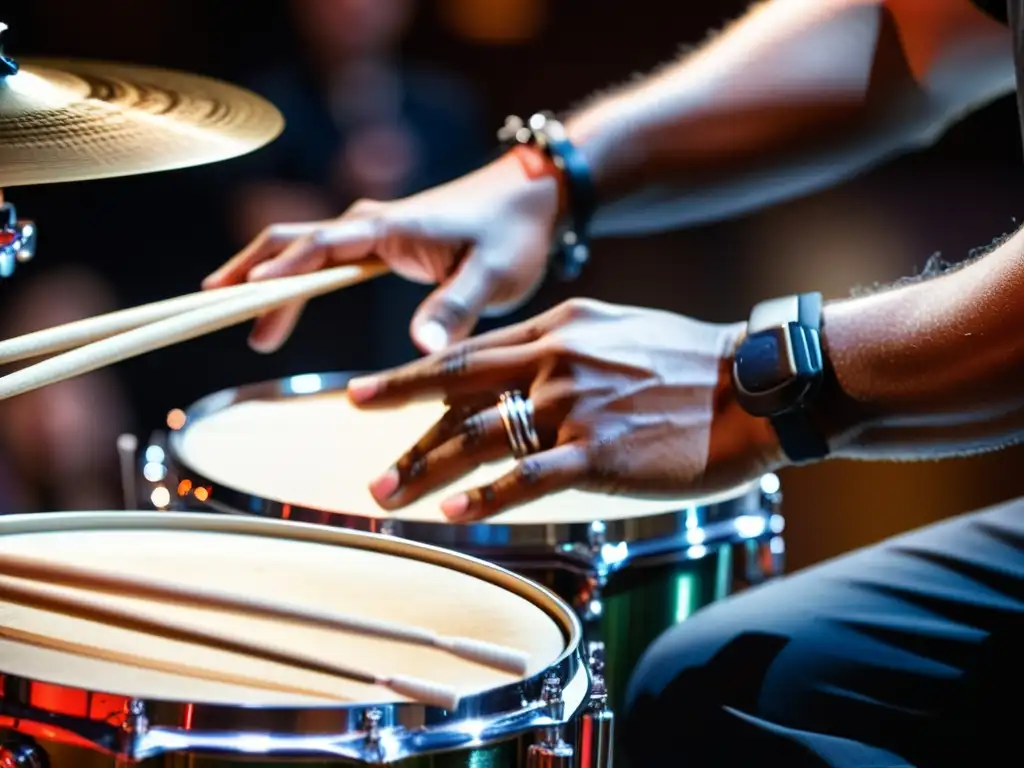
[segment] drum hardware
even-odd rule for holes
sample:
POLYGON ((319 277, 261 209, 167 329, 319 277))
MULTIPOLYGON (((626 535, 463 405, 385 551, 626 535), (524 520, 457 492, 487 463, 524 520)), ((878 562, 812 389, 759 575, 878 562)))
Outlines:
POLYGON ((608 705, 608 695, 604 680, 604 643, 592 642, 588 644, 589 663, 591 674, 591 694, 577 728, 575 753, 578 761, 578 768, 612 768, 613 762, 614 726, 614 714, 608 705))
POLYGON ((563 738, 562 724, 565 720, 564 706, 561 682, 557 676, 549 676, 544 681, 541 697, 547 717, 552 724, 541 729, 537 743, 530 746, 527 752, 527 768, 574 768, 574 750, 563 738))
POLYGON ((33 739, 13 733, 0 731, 0 768, 50 768, 49 762, 45 753, 33 739))
POLYGON ((0 279, 5 279, 12 276, 17 264, 28 262, 35 255, 37 239, 37 230, 33 222, 18 219, 15 207, 11 202, 5 202, 0 205, 0 279))
POLYGON ((365 743, 363 750, 364 760, 370 764, 383 762, 384 752, 381 742, 381 732, 380 725, 383 715, 381 709, 373 708, 366 711, 364 715, 365 743))

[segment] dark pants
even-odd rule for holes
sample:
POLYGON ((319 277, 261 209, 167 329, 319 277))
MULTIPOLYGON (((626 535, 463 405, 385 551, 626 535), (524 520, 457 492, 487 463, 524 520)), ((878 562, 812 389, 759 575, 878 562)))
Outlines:
POLYGON ((968 768, 1024 764, 1024 499, 915 531, 749 591, 705 609, 666 633, 648 650, 631 682, 628 707, 620 722, 632 768, 681 766, 726 768, 750 766, 872 768, 896 766, 968 768))

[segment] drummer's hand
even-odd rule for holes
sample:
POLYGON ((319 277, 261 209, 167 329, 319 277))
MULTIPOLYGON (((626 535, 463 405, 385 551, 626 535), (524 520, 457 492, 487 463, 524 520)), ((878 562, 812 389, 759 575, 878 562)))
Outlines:
MULTIPOLYGON (((413 339, 424 352, 437 351, 469 335, 482 313, 509 311, 528 299, 543 279, 559 204, 556 181, 549 177, 530 180, 517 159, 506 156, 471 174, 417 195, 392 202, 359 201, 336 220, 273 225, 203 282, 204 288, 217 288, 253 280, 304 273, 377 255, 398 274, 412 281, 441 284, 415 313, 411 328, 413 339)), ((274 351, 289 337, 301 310, 300 304, 273 312, 258 320, 249 342, 259 351, 274 351)))
POLYGON ((541 450, 519 462, 516 469, 488 486, 446 499, 441 508, 454 521, 477 520, 522 503, 571 487, 613 493, 645 495, 679 494, 727 489, 781 465, 781 452, 768 422, 747 415, 734 400, 730 372, 732 353, 746 326, 709 324, 666 312, 574 299, 522 324, 485 334, 399 368, 349 383, 349 396, 357 405, 395 405, 410 398, 441 394, 452 408, 408 453, 370 487, 375 498, 385 509, 396 509, 488 462, 511 454, 506 434, 496 403, 501 392, 517 389, 532 400, 541 450))

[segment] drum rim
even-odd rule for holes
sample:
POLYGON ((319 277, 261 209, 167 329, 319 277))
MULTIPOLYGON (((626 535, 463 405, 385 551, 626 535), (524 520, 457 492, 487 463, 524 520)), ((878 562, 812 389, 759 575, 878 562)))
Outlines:
MULTIPOLYGON (((437 546, 379 534, 295 522, 216 514, 139 511, 78 511, 0 516, 0 536, 93 530, 175 530, 263 536, 369 550, 447 567, 515 593, 546 613, 563 630, 565 650, 542 671, 518 682, 461 697, 459 707, 454 713, 418 703, 402 702, 372 704, 349 703, 326 706, 259 706, 138 698, 108 691, 82 689, 48 680, 26 678, 6 669, 0 660, 0 714, 20 722, 61 729, 101 750, 139 760, 197 748, 232 750, 227 747, 248 731, 274 741, 274 756, 290 757, 324 753, 365 762, 365 716, 372 711, 378 715, 380 732, 390 734, 376 746, 385 762, 429 753, 483 747, 551 722, 539 695, 546 679, 553 674, 567 684, 585 674, 589 696, 589 673, 583 660, 583 632, 581 622, 570 606, 552 591, 496 564, 437 546), (142 728, 125 728, 123 724, 45 712, 18 698, 17 692, 29 691, 34 683, 75 696, 104 695, 125 700, 130 713, 141 717, 142 728), (298 721, 330 723, 330 727, 304 730, 295 725, 298 721), (267 723, 290 722, 282 733, 272 732, 267 723), (478 723, 473 733, 462 727, 469 719, 478 723)), ((577 713, 566 712, 566 721, 577 713)))
MULTIPOLYGON (((362 372, 329 372, 297 375, 228 388, 204 396, 185 410, 185 425, 169 434, 166 455, 172 470, 198 487, 210 489, 209 498, 201 503, 191 497, 183 503, 205 510, 275 519, 285 519, 353 530, 379 532, 454 550, 487 556, 494 550, 551 553, 561 559, 593 561, 604 543, 635 545, 626 557, 632 562, 641 557, 694 545, 699 530, 700 546, 708 547, 752 538, 736 528, 735 518, 750 516, 764 517, 766 525, 777 512, 781 499, 776 482, 766 483, 771 474, 736 487, 732 495, 646 516, 585 522, 452 524, 444 522, 410 521, 393 517, 375 518, 329 509, 321 509, 265 497, 216 482, 184 458, 183 443, 190 424, 244 402, 330 394, 343 391, 349 380, 362 372), (316 377, 320 385, 313 391, 297 386, 295 382, 316 377)), ((616 565, 624 565, 622 552, 612 555, 616 565)))

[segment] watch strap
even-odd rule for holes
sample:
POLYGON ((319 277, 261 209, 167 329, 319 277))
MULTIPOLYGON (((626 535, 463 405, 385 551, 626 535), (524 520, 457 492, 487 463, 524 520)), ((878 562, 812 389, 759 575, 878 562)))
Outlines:
POLYGON ((782 449, 791 462, 799 463, 821 459, 829 454, 828 442, 817 425, 809 409, 819 391, 823 359, 820 336, 823 302, 821 292, 802 293, 797 297, 798 303, 797 320, 798 331, 790 334, 797 366, 803 372, 816 371, 818 382, 802 396, 800 403, 789 409, 769 416, 769 420, 778 438, 782 449))
POLYGON ((779 440, 780 446, 789 460, 794 463, 801 463, 825 458, 829 453, 829 445, 806 408, 800 407, 770 417, 770 422, 779 440))

